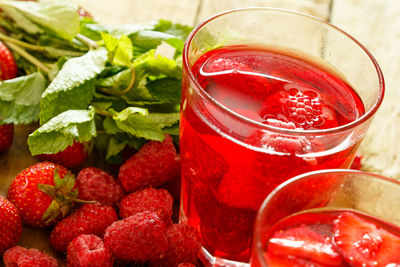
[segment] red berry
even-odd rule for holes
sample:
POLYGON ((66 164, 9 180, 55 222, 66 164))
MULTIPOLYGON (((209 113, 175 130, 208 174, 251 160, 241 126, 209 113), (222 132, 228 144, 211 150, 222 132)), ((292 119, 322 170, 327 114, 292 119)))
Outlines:
POLYGON ((192 263, 181 263, 176 267, 196 267, 196 265, 192 263))
POLYGON ((116 207, 119 202, 125 193, 123 187, 118 180, 106 172, 100 169, 91 167, 80 170, 76 180, 76 185, 78 189, 79 193, 79 199, 84 200, 94 200, 99 202, 105 205, 116 207))
POLYGON ((82 164, 86 159, 88 155, 88 146, 89 145, 78 142, 74 142, 73 145, 69 146, 65 149, 55 154, 44 154, 38 155, 38 158, 42 161, 48 161, 56 163, 64 166, 68 168, 73 168, 78 166, 82 164))
POLYGON ((152 264, 154 266, 172 267, 176 267, 180 263, 186 262, 196 264, 201 247, 200 239, 196 230, 188 225, 184 224, 172 224, 166 231, 165 235, 168 241, 168 249, 165 257, 162 259, 152 264))
POLYGON ((1 124, 0 127, 0 152, 3 152, 9 149, 12 143, 13 139, 14 129, 14 125, 12 124, 1 124))
POLYGON ((140 191, 135 192, 123 198, 120 203, 120 209, 119 214, 121 218, 125 218, 133 215, 140 212, 147 211, 156 212, 159 216, 167 225, 171 224, 171 218, 173 211, 172 209, 173 205, 173 199, 171 195, 167 190, 163 189, 146 188, 140 191))
POLYGON ((310 260, 313 262, 330 266, 342 266, 342 261, 341 257, 332 243, 329 237, 326 238, 309 228, 308 226, 303 225, 298 227, 276 232, 273 237, 269 240, 268 251, 276 255, 283 257, 287 257, 289 256, 297 258, 310 260))
POLYGON ((113 267, 113 258, 112 254, 109 249, 104 246, 102 239, 95 235, 81 235, 73 239, 73 240, 69 245, 67 251, 67 267, 113 267))
POLYGON ((400 236, 394 234, 385 229, 381 228, 373 223, 354 214, 347 212, 343 212, 334 222, 334 241, 340 252, 343 256, 345 261, 351 266, 397 266, 400 262, 400 236))
POLYGON ((17 74, 17 66, 16 64, 13 56, 9 49, 6 47, 4 43, 0 41, 0 80, 6 80, 15 78, 17 74))
POLYGON ((168 244, 165 234, 166 226, 162 219, 155 212, 142 212, 118 221, 117 221, 107 228, 104 237, 105 246, 108 247, 116 258, 124 260, 144 261, 160 259, 164 257, 167 250, 168 244))
POLYGON ((351 165, 350 169, 360 170, 362 165, 361 160, 362 162, 363 156, 361 155, 356 155, 351 165))
POLYGON ((45 227, 53 224, 61 218, 66 216, 73 204, 70 199, 76 199, 78 192, 74 189, 75 177, 69 173, 67 169, 59 165, 49 162, 42 162, 33 165, 24 170, 15 177, 8 190, 7 197, 17 208, 22 219, 23 223, 36 227, 45 227))
POLYGON ((6 267, 29 267, 33 266, 48 267, 57 267, 58 265, 56 259, 38 250, 33 248, 29 249, 18 246, 9 249, 4 253, 3 258, 4 263, 6 267))
POLYGON ((0 226, 4 226, 0 228, 0 255, 7 249, 11 247, 16 245, 20 239, 22 232, 22 225, 20 217, 17 208, 9 201, 1 196, 0 197, 0 226))
POLYGON ((171 136, 167 135, 166 134, 164 142, 155 141, 151 141, 146 144, 134 155, 120 167, 118 178, 121 182, 127 192, 133 192, 139 189, 151 186, 158 186, 170 180, 179 175, 179 170, 180 166, 178 161, 176 159, 177 156, 175 148, 173 144, 171 136))
POLYGON ((50 242, 54 249, 61 251, 66 251, 69 243, 76 237, 82 234, 93 234, 102 237, 105 231, 105 229, 118 219, 116 212, 112 207, 106 206, 97 203, 95 204, 85 204, 69 216, 58 222, 53 229, 50 235, 50 242))

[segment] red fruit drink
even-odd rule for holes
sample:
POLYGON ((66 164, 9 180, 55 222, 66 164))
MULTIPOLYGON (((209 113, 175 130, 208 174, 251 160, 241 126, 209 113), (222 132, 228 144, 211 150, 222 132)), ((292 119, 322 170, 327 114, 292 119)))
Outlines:
MULTIPOLYGON (((263 237, 267 240, 263 246, 264 250, 263 257, 268 266, 282 267, 303 266, 347 266, 400 266, 400 228, 389 223, 353 210, 339 210, 325 209, 323 210, 307 210, 283 219, 272 227, 267 237, 263 237)), ((257 257, 253 257, 251 267, 262 267, 266 265, 259 262, 257 257)))
POLYGON ((193 65, 191 70, 198 85, 206 91, 212 100, 202 97, 193 98, 193 89, 184 74, 182 95, 180 137, 182 164, 182 187, 181 220, 185 221, 199 231, 204 249, 213 256, 241 262, 248 262, 252 231, 255 215, 265 197, 279 184, 296 175, 314 170, 332 168, 348 168, 354 157, 359 141, 349 143, 345 136, 339 138, 328 135, 307 135, 313 131, 337 127, 350 123, 364 114, 364 107, 362 101, 352 88, 331 69, 303 56, 262 46, 250 45, 235 45, 214 49, 200 56, 193 65), (219 102, 223 107, 216 106, 214 101, 219 102))

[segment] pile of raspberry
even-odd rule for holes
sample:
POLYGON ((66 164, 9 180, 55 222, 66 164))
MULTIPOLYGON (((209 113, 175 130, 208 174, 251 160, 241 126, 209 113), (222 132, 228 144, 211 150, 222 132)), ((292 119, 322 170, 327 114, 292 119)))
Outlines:
MULTIPOLYGON (((176 179, 180 174, 180 158, 176 151, 170 136, 166 135, 164 142, 151 141, 146 144, 120 167, 117 179, 103 170, 94 167, 84 168, 78 173, 75 186, 79 189, 79 199, 84 200, 89 203, 83 204, 72 213, 56 223, 50 234, 50 242, 53 248, 62 253, 66 254, 67 266, 99 266, 106 267, 115 265, 142 266, 187 267, 198 265, 198 256, 201 246, 197 232, 191 226, 181 223, 174 223, 172 219, 174 198, 168 190, 159 187, 176 179)), ((3 255, 4 265, 9 266, 57 266, 56 259, 36 249, 30 249, 16 246, 7 250, 3 255)))

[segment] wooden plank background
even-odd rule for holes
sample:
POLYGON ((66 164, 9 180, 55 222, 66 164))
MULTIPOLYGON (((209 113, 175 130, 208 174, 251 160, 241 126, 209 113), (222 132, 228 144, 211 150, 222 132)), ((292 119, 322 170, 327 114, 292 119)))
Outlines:
MULTIPOLYGON (((162 18, 189 25, 195 25, 214 14, 228 9, 252 6, 272 6, 300 11, 330 21, 355 37, 368 48, 377 59, 381 66, 386 80, 386 95, 383 105, 374 120, 367 136, 359 149, 364 156, 364 170, 382 174, 391 177, 400 178, 400 104, 400 32, 400 1, 396 0, 245 0, 122 0, 115 1, 103 0, 73 0, 89 11, 99 22, 110 25, 118 25, 155 20, 162 18)), ((14 142, 10 150, 0 155, 0 193, 4 195, 10 182, 20 171, 36 162, 36 158, 30 157, 26 143, 27 135, 35 129, 34 125, 16 127, 14 142)), ((48 242, 48 230, 37 230, 26 227, 20 244, 27 247, 35 247, 58 257, 62 256, 53 251, 48 242)))

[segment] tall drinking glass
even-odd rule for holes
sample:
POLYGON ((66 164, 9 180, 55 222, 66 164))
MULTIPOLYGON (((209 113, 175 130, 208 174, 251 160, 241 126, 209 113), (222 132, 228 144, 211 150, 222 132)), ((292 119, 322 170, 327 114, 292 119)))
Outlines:
POLYGON ((346 266, 398 266, 400 262, 400 183, 396 180, 369 173, 351 170, 339 170, 322 170, 304 174, 295 177, 278 186, 266 199, 262 205, 256 219, 251 263, 251 267, 283 266, 297 266, 296 263, 302 263, 300 266, 346 266), (307 242, 315 242, 313 247, 320 248, 311 253, 306 252, 307 242), (294 248, 295 241, 302 242, 302 247, 294 248), (285 251, 290 251, 290 255, 285 255, 285 251), (324 245, 315 245, 319 242, 324 245), (322 252, 321 248, 327 249, 322 252))
POLYGON ((353 160, 357 149, 374 115, 381 103, 384 92, 384 82, 380 68, 370 53, 352 37, 333 26, 310 16, 283 10, 264 8, 250 8, 230 11, 212 17, 195 28, 188 38, 184 48, 180 135, 180 144, 182 163, 182 190, 180 220, 192 226, 199 232, 203 246, 201 258, 207 266, 242 266, 249 262, 251 238, 256 213, 265 197, 277 186, 293 176, 310 171, 331 168, 348 168, 353 160))

